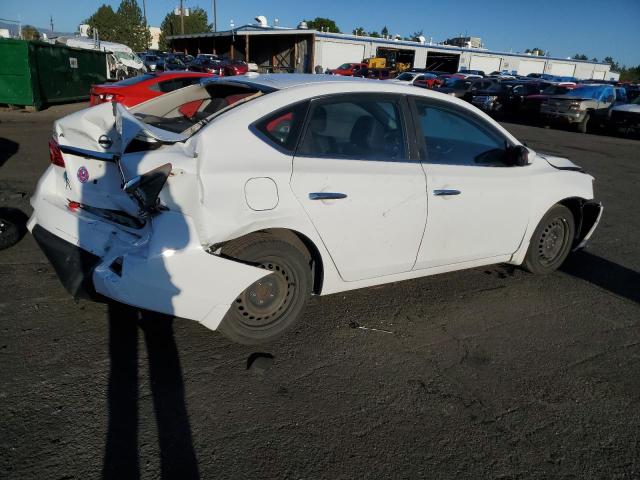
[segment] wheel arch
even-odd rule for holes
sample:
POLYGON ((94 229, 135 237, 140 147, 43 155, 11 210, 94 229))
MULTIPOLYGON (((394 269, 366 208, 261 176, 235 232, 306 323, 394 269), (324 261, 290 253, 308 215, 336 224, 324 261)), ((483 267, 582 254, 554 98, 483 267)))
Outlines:
POLYGON ((308 253, 311 261, 312 279, 312 292, 317 295, 321 294, 324 281, 324 262, 321 254, 314 241, 304 234, 296 230, 287 228, 266 228, 253 231, 236 238, 217 244, 216 248, 220 247, 224 248, 225 245, 234 242, 243 242, 248 240, 254 235, 267 233, 277 239, 285 241, 308 253))

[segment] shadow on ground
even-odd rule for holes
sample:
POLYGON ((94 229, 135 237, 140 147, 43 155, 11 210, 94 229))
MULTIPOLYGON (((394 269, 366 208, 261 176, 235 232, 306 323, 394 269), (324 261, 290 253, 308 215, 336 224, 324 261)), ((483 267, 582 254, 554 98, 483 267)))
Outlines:
POLYGON ((183 479, 188 480, 200 478, 184 396, 184 385, 178 352, 173 332, 172 317, 144 311, 118 304, 110 304, 109 309, 109 349, 111 361, 108 391, 109 415, 107 436, 103 468, 103 479, 119 479, 140 478, 138 443, 138 335, 142 330, 147 350, 149 366, 149 377, 159 440, 161 471, 161 479, 183 479))
POLYGON ((19 148, 19 144, 11 140, 4 138, 0 137, 0 168, 14 155, 18 152, 19 148))
POLYGON ((570 255, 561 268, 562 271, 576 277, 589 282, 614 294, 625 298, 636 303, 640 303, 640 273, 583 250, 570 255))

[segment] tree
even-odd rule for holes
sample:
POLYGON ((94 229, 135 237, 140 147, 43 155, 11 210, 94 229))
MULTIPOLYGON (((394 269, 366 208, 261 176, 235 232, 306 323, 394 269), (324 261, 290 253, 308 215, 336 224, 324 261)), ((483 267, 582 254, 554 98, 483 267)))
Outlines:
POLYGON ((588 60, 588 57, 584 54, 575 54, 573 57, 573 59, 578 60, 588 60))
POLYGON ((418 41, 419 37, 423 36, 424 34, 423 30, 421 30, 412 33, 410 40, 413 40, 418 41))
POLYGON ((24 40, 39 40, 41 36, 39 31, 38 31, 36 27, 29 25, 24 25, 26 26, 22 27, 21 33, 23 41, 24 40))
POLYGON ((375 38, 380 38, 381 36, 377 31, 373 31, 368 33, 368 36, 375 38))
POLYGON ((313 20, 304 20, 307 24, 309 29, 313 29, 321 31, 326 31, 334 33, 340 33, 339 27, 336 25, 335 21, 327 18, 317 17, 313 20))
POLYGON ((386 38, 389 34, 389 32, 387 26, 385 25, 382 29, 380 33, 381 33, 381 36, 386 38))
POLYGON ((97 30, 100 39, 106 41, 117 41, 117 29, 119 22, 119 17, 113 10, 111 6, 103 4, 93 15, 83 22, 90 25, 92 31, 97 30))
POLYGON ((618 66, 618 71, 620 71, 620 81, 628 81, 634 83, 640 83, 640 65, 633 67, 627 68, 618 66))
MULTIPOLYGON (((208 22, 208 17, 206 11, 202 8, 198 7, 190 8, 189 16, 184 16, 184 34, 206 33, 212 31, 212 26, 208 22)), ((167 36, 181 35, 181 22, 180 15, 177 15, 173 12, 169 12, 165 17, 161 25, 161 32, 159 42, 159 48, 165 51, 168 47, 167 36)))
POLYGON ((611 68, 611 70, 615 71, 619 71, 623 69, 624 67, 619 64, 610 56, 608 56, 603 59, 604 64, 605 63, 606 63, 610 64, 611 68))
POLYGON ((118 22, 116 30, 116 35, 117 41, 123 43, 131 48, 135 51, 142 51, 147 49, 151 42, 151 35, 145 22, 140 8, 136 0, 122 0, 117 10, 118 22))
POLYGON ((359 36, 363 36, 367 35, 367 33, 364 29, 363 27, 357 27, 357 28, 353 30, 353 34, 359 36))
POLYGON ((591 62, 597 63, 598 61, 599 60, 595 57, 594 56, 591 60, 591 62))

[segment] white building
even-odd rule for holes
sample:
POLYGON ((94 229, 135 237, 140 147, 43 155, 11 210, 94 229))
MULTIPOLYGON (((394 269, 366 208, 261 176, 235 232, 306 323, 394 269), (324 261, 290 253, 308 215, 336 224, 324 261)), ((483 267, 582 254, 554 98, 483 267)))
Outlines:
POLYGON ((214 53, 257 63, 262 71, 290 71, 311 73, 335 68, 344 63, 359 62, 365 58, 392 55, 398 61, 409 63, 416 68, 452 72, 465 69, 484 71, 488 74, 495 71, 506 71, 523 75, 534 73, 585 79, 610 80, 610 64, 550 57, 541 57, 529 54, 511 53, 414 41, 407 41, 323 32, 301 28, 292 29, 259 25, 246 25, 233 30, 210 33, 170 36, 171 48, 194 55, 200 53, 214 53))

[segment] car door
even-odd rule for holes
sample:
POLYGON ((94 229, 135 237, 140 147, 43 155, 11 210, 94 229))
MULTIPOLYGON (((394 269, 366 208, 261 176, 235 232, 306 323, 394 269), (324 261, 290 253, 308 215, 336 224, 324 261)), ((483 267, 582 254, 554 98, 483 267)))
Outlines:
POLYGON ((527 167, 509 166, 505 161, 507 139, 485 119, 469 110, 453 103, 415 97, 412 101, 418 138, 422 141, 421 156, 427 179, 427 191, 429 207, 426 229, 414 269, 422 269, 511 255, 519 247, 527 227, 531 185, 527 167))
POLYGON ((344 281, 352 281, 409 271, 413 268, 426 222, 427 207, 425 174, 407 136, 409 118, 406 100, 403 96, 379 94, 340 94, 312 101, 307 118, 305 129, 294 157, 291 184, 292 190, 316 229, 344 281))

